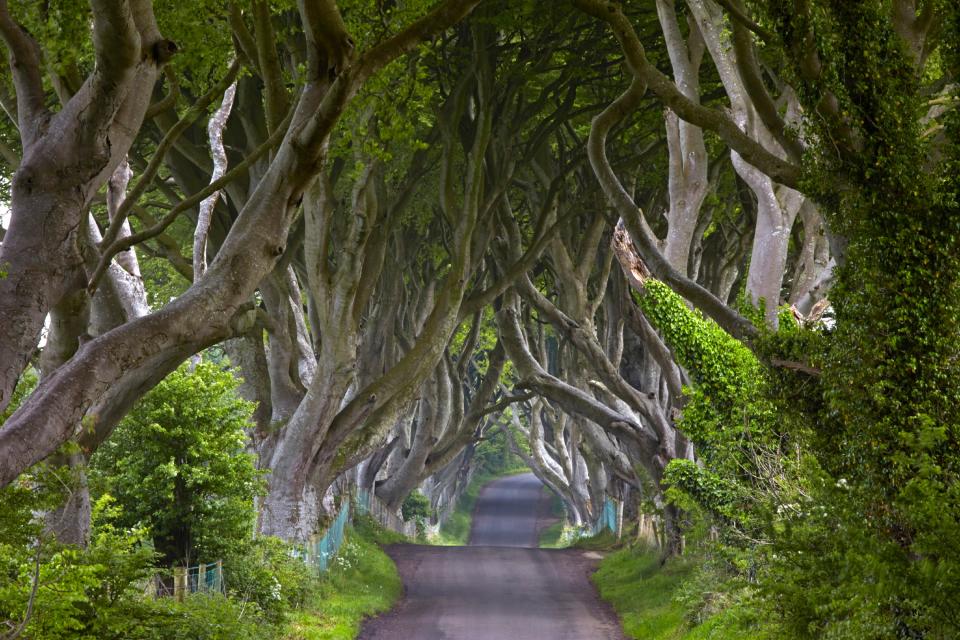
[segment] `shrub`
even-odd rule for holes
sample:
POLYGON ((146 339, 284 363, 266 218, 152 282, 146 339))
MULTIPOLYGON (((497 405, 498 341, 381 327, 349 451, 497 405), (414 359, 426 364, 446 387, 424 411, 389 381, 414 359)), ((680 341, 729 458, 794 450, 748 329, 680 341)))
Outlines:
POLYGON ((286 613, 302 606, 317 588, 317 578, 302 560, 291 555, 291 546, 276 538, 270 537, 258 537, 248 542, 239 553, 228 556, 224 562, 225 581, 229 595, 239 600, 254 603, 260 610, 264 619, 272 625, 282 622, 286 613))
POLYGON ((408 521, 414 519, 426 519, 430 514, 430 501, 424 494, 417 490, 415 490, 408 495, 401 506, 402 515, 404 520, 408 521))
POLYGON ((147 525, 165 564, 210 562, 237 554, 251 535, 254 516, 253 499, 262 485, 251 455, 244 452, 245 432, 252 405, 235 395, 237 381, 233 374, 203 362, 191 370, 185 366, 172 373, 139 402, 92 458, 92 477, 94 488, 111 493, 123 508, 117 515, 117 525, 129 527, 141 522, 147 525))
POLYGON ((169 640, 173 638, 188 638, 192 640, 268 640, 277 636, 280 630, 263 624, 262 613, 255 604, 237 602, 217 594, 192 594, 180 602, 167 597, 148 603, 145 622, 123 638, 131 640, 169 640))

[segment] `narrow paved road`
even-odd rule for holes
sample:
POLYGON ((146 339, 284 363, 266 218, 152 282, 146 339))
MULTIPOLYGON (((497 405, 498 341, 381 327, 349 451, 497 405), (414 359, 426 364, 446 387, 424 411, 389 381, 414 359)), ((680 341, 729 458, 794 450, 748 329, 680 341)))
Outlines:
POLYGON ((360 640, 622 640, 623 636, 615 616, 599 599, 588 575, 597 561, 581 551, 536 549, 538 505, 542 486, 531 473, 502 479, 489 484, 479 495, 470 542, 468 547, 440 547, 413 545, 394 545, 387 550, 396 562, 405 586, 405 597, 394 611, 365 623, 360 640))

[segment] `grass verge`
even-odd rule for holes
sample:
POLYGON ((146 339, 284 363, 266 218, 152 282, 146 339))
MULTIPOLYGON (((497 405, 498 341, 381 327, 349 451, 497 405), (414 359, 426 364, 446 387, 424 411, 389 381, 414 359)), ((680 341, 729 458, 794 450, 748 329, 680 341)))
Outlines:
POLYGON ((391 609, 402 593, 402 583, 394 563, 379 545, 406 541, 403 536, 380 528, 369 518, 359 518, 348 532, 346 540, 338 555, 333 561, 329 570, 321 579, 316 594, 302 609, 290 615, 284 640, 352 640, 359 632, 360 624, 365 618, 391 609))
POLYGON ((560 548, 564 547, 563 536, 565 526, 562 520, 550 525, 540 532, 539 543, 539 548, 560 548))
MULTIPOLYGON (((672 640, 683 637, 681 632, 685 627, 685 609, 673 599, 683 581, 692 572, 692 565, 682 559, 661 566, 655 553, 623 549, 606 557, 593 577, 603 599, 611 603, 622 621, 626 634, 631 638, 642 638, 646 640, 672 640)), ((591 544, 586 548, 597 548, 599 544, 591 544)), ((583 539, 587 543, 593 539, 583 539)))
MULTIPOLYGON (((693 601, 702 602, 705 596, 702 581, 701 563, 694 557, 672 559, 662 566, 658 553, 649 550, 625 548, 614 552, 605 558, 592 578, 602 598, 612 604, 622 622, 626 635, 630 638, 648 640, 758 640, 768 637, 768 629, 747 606, 731 601, 723 610, 708 616, 700 625, 692 621, 700 616, 692 615, 693 601)), ((586 548, 609 548, 606 540, 584 539, 588 544, 586 548)))
POLYGON ((564 535, 567 529, 565 517, 566 516, 562 500, 555 494, 544 488, 543 491, 549 495, 550 506, 549 511, 549 517, 558 519, 540 531, 538 545, 541 548, 562 548, 568 546, 569 542, 568 537, 564 535))

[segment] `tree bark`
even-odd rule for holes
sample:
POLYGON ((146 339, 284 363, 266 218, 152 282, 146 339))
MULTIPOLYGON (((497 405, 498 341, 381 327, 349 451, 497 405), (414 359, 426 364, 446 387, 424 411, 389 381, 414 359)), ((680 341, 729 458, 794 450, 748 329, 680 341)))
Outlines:
MULTIPOLYGON (((332 80, 327 76, 310 78, 299 99, 290 128, 264 176, 253 191, 210 267, 183 295, 159 311, 118 328, 82 346, 77 355, 46 380, 0 430, 0 486, 5 486, 24 470, 51 453, 70 436, 87 409, 124 375, 142 376, 141 369, 155 365, 157 359, 178 356, 184 348, 197 350, 231 336, 246 319, 243 307, 264 275, 270 271, 284 250, 297 201, 324 161, 324 148, 330 132, 348 102, 365 79, 424 39, 451 26, 472 10, 479 0, 448 0, 422 18, 359 57, 354 65, 346 67, 332 80)), ((12 320, 1 325, 14 328, 0 339, 0 361, 13 363, 3 374, 1 394, 5 405, 25 355, 33 349, 35 337, 53 295, 43 294, 31 304, 16 304, 9 319, 4 316, 9 297, 0 295, 0 318, 12 320)), ((25 169, 26 159, 14 188, 38 197, 25 169)), ((29 234, 25 228, 18 231, 26 244, 55 234, 29 234)), ((22 278, 2 280, 0 288, 18 288, 27 281, 22 278)), ((148 99, 151 91, 130 91, 131 101, 148 99)), ((9 250, 18 249, 20 259, 29 254, 29 247, 15 243, 9 250)), ((123 122, 132 133, 139 129, 139 120, 123 122)), ((17 218, 30 220, 26 205, 17 204, 23 211, 17 218)), ((39 281, 47 276, 34 269, 28 276, 39 281)), ((9 246, 5 238, 3 251, 6 256, 9 246)))
POLYGON ((113 3, 94 2, 93 29, 97 68, 57 114, 50 114, 44 106, 36 44, 9 16, 5 3, 0 8, 0 31, 10 51, 18 95, 19 127, 25 154, 12 180, 10 223, 0 250, 0 263, 8 275, 0 280, 0 409, 6 407, 20 374, 37 345, 46 314, 65 297, 86 285, 82 252, 86 230, 84 220, 92 200, 124 158, 144 118, 159 70, 169 54, 170 44, 162 39, 154 21, 151 5, 147 0, 135 0, 113 3))

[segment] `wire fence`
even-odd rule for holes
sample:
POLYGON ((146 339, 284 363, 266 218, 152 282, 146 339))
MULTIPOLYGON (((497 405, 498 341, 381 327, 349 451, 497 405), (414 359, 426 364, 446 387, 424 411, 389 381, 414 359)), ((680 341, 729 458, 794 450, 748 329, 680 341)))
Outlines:
POLYGON ((187 594, 196 593, 226 593, 222 560, 218 560, 214 563, 208 564, 202 563, 194 566, 174 567, 171 574, 152 576, 144 586, 144 594, 152 598, 173 597, 182 601, 187 594))
MULTIPOLYGON (((358 490, 343 494, 342 505, 330 527, 321 535, 311 536, 306 545, 294 547, 291 553, 316 570, 318 574, 326 572, 344 544, 347 526, 353 523, 355 516, 369 515, 382 527, 409 537, 416 536, 417 530, 415 521, 407 522, 368 490, 358 490)), ((222 560, 213 563, 182 567, 174 567, 171 573, 159 574, 151 577, 143 585, 144 595, 154 598, 173 597, 182 600, 190 593, 226 593, 222 560)))
POLYGON ((352 524, 355 516, 369 515, 382 527, 412 538, 417 535, 416 522, 406 522, 396 512, 392 511, 370 491, 357 489, 351 493, 342 494, 344 498, 339 513, 324 535, 312 536, 305 547, 296 549, 295 554, 319 573, 327 572, 331 562, 338 554, 345 540, 345 531, 348 524, 352 524))
POLYGON ((606 530, 608 530, 618 535, 618 506, 612 499, 606 498, 604 502, 603 508, 598 516, 591 529, 592 535, 596 535, 606 530))
POLYGON ((417 535, 416 521, 405 521, 397 513, 392 511, 370 491, 358 489, 356 495, 357 512, 361 515, 368 515, 385 528, 412 538, 417 535))
POLYGON ((561 543, 571 544, 580 538, 598 535, 606 530, 611 531, 619 539, 622 528, 622 503, 607 497, 597 517, 593 522, 575 528, 565 529, 561 539, 561 543))
POLYGON ((319 574, 327 571, 331 561, 336 555, 344 543, 346 526, 352 521, 351 514, 351 501, 348 499, 343 501, 340 511, 329 528, 322 536, 314 535, 310 537, 301 557, 308 565, 315 568, 319 574))

